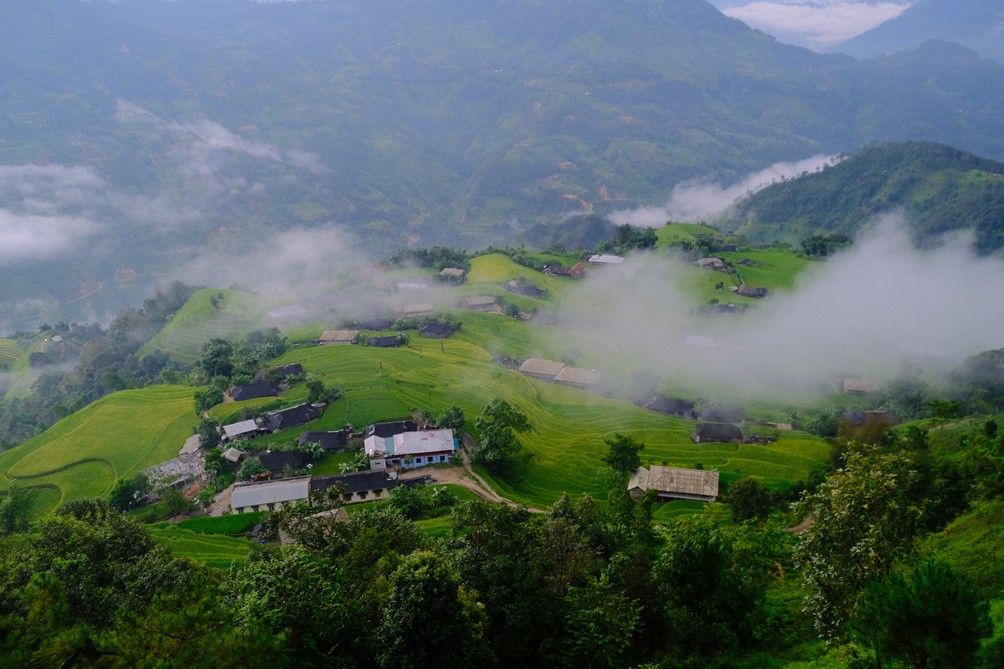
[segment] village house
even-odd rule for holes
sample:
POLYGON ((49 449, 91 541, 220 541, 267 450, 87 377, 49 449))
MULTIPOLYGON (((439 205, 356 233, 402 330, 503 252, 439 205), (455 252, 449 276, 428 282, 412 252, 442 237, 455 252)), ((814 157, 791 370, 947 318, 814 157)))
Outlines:
POLYGON ((304 466, 304 456, 303 452, 298 450, 286 451, 270 451, 272 450, 258 454, 258 457, 263 467, 268 470, 270 474, 273 478, 281 475, 286 471, 287 467, 294 472, 300 469, 304 466))
POLYGON ((727 265, 723 259, 715 257, 706 257, 696 261, 697 266, 704 269, 719 270, 727 269, 727 265))
POLYGON ((263 432, 256 420, 252 419, 241 421, 223 426, 224 433, 222 437, 222 441, 232 441, 238 439, 247 439, 252 438, 263 432))
POLYGON ((306 403, 267 414, 266 419, 266 424, 269 431, 274 432, 298 426, 309 422, 318 418, 322 415, 322 411, 313 405, 306 403))
POLYGON ((364 440, 365 453, 369 458, 372 471, 380 471, 394 467, 409 469, 437 463, 447 463, 458 448, 458 443, 450 429, 441 430, 413 431, 400 432, 388 437, 379 437, 376 431, 364 440))
POLYGON ((867 395, 879 391, 879 384, 874 380, 864 377, 846 377, 842 379, 841 390, 842 394, 857 395, 867 395))
POLYGON ((448 337, 458 330, 458 326, 451 324, 435 322, 430 322, 419 329, 419 336, 427 338, 436 338, 443 339, 448 337))
POLYGON ((588 389, 595 385, 601 377, 596 371, 577 368, 569 366, 564 366, 554 377, 554 382, 559 384, 582 389, 588 389))
POLYGON ((695 431, 691 436, 694 443, 741 443, 745 440, 741 429, 736 425, 728 423, 713 423, 705 422, 697 424, 695 431))
POLYGON ((606 254, 594 254, 588 260, 588 262, 594 264, 604 264, 608 265, 615 264, 622 264, 626 260, 621 256, 606 254))
POLYGON ((419 318, 433 315, 436 311, 431 303, 422 303, 420 304, 407 305, 394 312, 397 319, 419 318))
POLYGON ((751 285, 743 283, 735 292, 739 295, 746 297, 759 299, 767 296, 768 292, 766 288, 750 286, 751 285))
POLYGON ((310 495, 310 476, 304 476, 279 480, 249 483, 236 483, 233 488, 231 496, 231 508, 234 513, 243 513, 263 511, 274 511, 297 502, 308 500, 310 495))
POLYGON ((553 382, 558 373, 566 366, 562 362, 545 359, 535 358, 528 358, 519 366, 519 372, 532 378, 553 382))
POLYGON ((329 490, 337 491, 338 499, 332 500, 347 504, 369 501, 382 498, 392 489, 401 484, 398 479, 388 477, 385 471, 367 471, 325 476, 316 476, 312 478, 310 483, 312 499, 329 497, 333 494, 329 490))
POLYGON ((659 500, 690 500, 706 502, 714 501, 718 497, 719 481, 719 472, 712 470, 685 469, 652 465, 648 468, 639 467, 631 477, 628 486, 629 494, 637 500, 650 490, 654 490, 659 500))
POLYGON ((531 283, 524 278, 520 277, 510 280, 506 285, 506 289, 510 292, 520 295, 533 298, 539 298, 544 295, 544 291, 531 283))
POLYGON ((346 449, 352 433, 351 427, 347 426, 343 430, 337 431, 311 431, 301 432, 298 442, 299 447, 309 443, 315 443, 321 446, 321 448, 328 452, 342 451, 346 449))
POLYGON ((222 452, 222 456, 230 465, 235 472, 244 457, 244 452, 234 447, 231 447, 222 452))
POLYGON ((371 337, 367 340, 367 345, 371 347, 394 348, 401 345, 401 341, 398 336, 394 335, 389 336, 371 337))
POLYGON ((292 364, 270 367, 258 371, 255 376, 255 382, 270 381, 274 383, 280 382, 288 377, 302 377, 305 373, 304 367, 297 363, 292 364))
POLYGON ((323 332, 317 342, 322 345, 333 344, 350 344, 354 343, 359 333, 359 330, 351 329, 341 329, 337 330, 327 330, 323 332))
POLYGON ((466 274, 465 269, 454 267, 446 267, 441 270, 438 275, 440 277, 447 280, 451 280, 459 282, 463 280, 466 274))
POLYGON ((466 309, 489 312, 495 310, 497 306, 497 297, 489 295, 476 295, 463 298, 460 302, 461 307, 466 309))
POLYGON ((644 404, 644 408, 663 414, 689 419, 694 418, 694 404, 684 399, 671 398, 661 395, 655 395, 644 404))
POLYGON ((579 261, 569 270, 569 274, 571 278, 581 278, 584 274, 588 268, 588 264, 584 261, 579 261))
POLYGON ((270 382, 264 381, 254 383, 236 386, 232 387, 227 393, 226 398, 234 402, 260 398, 265 397, 273 397, 278 396, 279 392, 270 382))

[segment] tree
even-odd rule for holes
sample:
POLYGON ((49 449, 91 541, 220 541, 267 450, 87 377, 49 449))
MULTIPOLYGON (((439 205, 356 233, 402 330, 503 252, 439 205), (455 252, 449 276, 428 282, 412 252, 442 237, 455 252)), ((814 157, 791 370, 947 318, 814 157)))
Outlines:
POLYGON ((233 360, 235 351, 232 343, 226 340, 218 338, 213 338, 203 346, 202 354, 195 364, 205 372, 207 378, 222 377, 230 378, 234 371, 234 364, 233 360))
POLYGON ((267 473, 268 471, 262 464, 259 458, 255 456, 251 456, 246 458, 242 463, 238 473, 238 478, 241 480, 249 480, 253 477, 260 474, 267 473))
POLYGON ((7 495, 0 500, 0 536, 6 535, 27 530, 31 516, 32 504, 35 494, 35 489, 20 489, 13 480, 9 486, 7 495))
POLYGON ((481 637, 482 619, 478 604, 461 589, 459 580, 442 557, 432 552, 420 551, 408 556, 389 578, 390 591, 382 610, 382 621, 376 636, 382 641, 378 661, 382 668, 399 667, 411 669, 490 665, 481 637))
POLYGON ((308 395, 307 402, 320 404, 328 401, 330 394, 328 390, 320 379, 310 379, 305 384, 308 391, 308 395))
POLYGON ((904 660, 916 669, 935 668, 961 668, 973 666, 981 640, 992 632, 987 602, 981 599, 977 588, 969 578, 944 564, 929 560, 916 570, 909 581, 897 572, 867 586, 859 608, 856 625, 862 636, 875 649, 877 661, 894 658, 904 660))
POLYGON ((532 430, 528 417, 501 398, 496 398, 484 406, 475 423, 480 436, 479 442, 474 452, 474 459, 494 473, 503 474, 509 472, 519 456, 521 448, 515 434, 532 430))
POLYGON ((210 450, 216 448, 221 442, 220 428, 219 423, 210 418, 206 417, 201 419, 196 428, 196 433, 199 437, 199 445, 201 449, 210 450))
POLYGON ((112 507, 119 511, 125 511, 140 506, 150 491, 150 482, 148 477, 142 473, 130 479, 119 479, 114 485, 110 494, 110 502, 112 507))
POLYGON ((625 657, 642 627, 641 606, 630 598, 613 590, 608 583, 598 580, 586 587, 572 589, 566 601, 565 626, 566 630, 564 658, 570 667, 628 667, 625 657))
POLYGON ((443 429, 459 430, 464 427, 465 419, 465 415, 463 409, 457 405, 452 405, 443 411, 438 418, 436 422, 437 427, 443 429))
POLYGON ((629 475, 633 473, 641 466, 640 451, 644 449, 644 444, 636 441, 632 438, 616 433, 612 438, 604 440, 610 451, 603 457, 603 461, 619 473, 629 475))
POLYGON ((911 461, 903 455, 879 453, 873 446, 849 452, 845 467, 835 472, 799 505, 800 517, 812 517, 812 523, 801 536, 794 555, 809 591, 804 607, 813 618, 815 628, 822 637, 832 640, 843 636, 845 622, 853 615, 856 598, 868 581, 888 574, 896 560, 907 552, 913 539, 920 511, 910 498, 910 488, 916 477, 911 461))
POLYGON ((732 517, 735 522, 756 521, 762 521, 769 515, 771 508, 771 498, 770 493, 764 484, 758 480, 751 477, 744 477, 730 485, 728 489, 727 500, 731 508, 732 517))

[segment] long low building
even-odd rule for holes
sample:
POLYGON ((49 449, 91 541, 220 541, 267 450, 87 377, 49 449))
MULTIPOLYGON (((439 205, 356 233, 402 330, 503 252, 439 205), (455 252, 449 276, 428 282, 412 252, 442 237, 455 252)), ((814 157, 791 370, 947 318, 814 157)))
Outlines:
POLYGON ((652 465, 648 468, 639 467, 628 482, 628 489, 631 496, 637 498, 643 495, 649 490, 654 490, 659 498, 663 500, 677 499, 709 502, 717 499, 719 486, 719 472, 715 470, 684 469, 652 465))
POLYGON ((458 447, 458 442, 455 438, 451 429, 420 431, 404 431, 384 437, 373 433, 364 440, 365 451, 370 460, 371 469, 379 471, 392 467, 399 467, 403 469, 409 469, 431 464, 447 463, 458 447))
POLYGON ((311 477, 307 476, 254 483, 238 483, 234 485, 231 497, 231 507, 234 513, 242 513, 262 511, 273 511, 290 504, 309 499, 311 477))

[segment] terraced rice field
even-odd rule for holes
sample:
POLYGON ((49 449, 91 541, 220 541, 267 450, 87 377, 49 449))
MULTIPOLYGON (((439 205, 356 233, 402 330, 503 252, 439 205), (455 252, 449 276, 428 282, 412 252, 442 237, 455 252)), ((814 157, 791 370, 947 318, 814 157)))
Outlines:
POLYGON ((10 339, 0 339, 0 368, 5 369, 9 369, 17 358, 21 355, 22 351, 14 340, 10 339))
POLYGON ((253 544, 247 539, 215 534, 204 534, 185 529, 174 523, 164 522, 148 526, 152 536, 157 542, 169 548, 174 557, 187 557, 211 567, 221 569, 229 569, 234 562, 243 562, 253 544))
POLYGON ((607 452, 604 440, 619 431, 647 444, 642 454, 644 462, 672 466, 718 468, 725 482, 746 475, 757 476, 770 486, 780 487, 806 478, 810 471, 826 464, 830 448, 818 439, 802 433, 785 433, 778 442, 765 446, 722 444, 693 444, 689 437, 695 423, 642 410, 628 402, 604 397, 589 392, 533 380, 489 362, 492 352, 457 335, 444 341, 442 347, 417 340, 402 349, 374 349, 356 346, 320 347, 291 351, 280 359, 280 363, 299 362, 311 373, 320 374, 326 384, 343 390, 346 396, 332 404, 311 429, 338 429, 347 422, 359 426, 380 420, 407 417, 415 407, 426 409, 435 415, 454 403, 464 408, 470 428, 483 403, 500 396, 527 414, 535 430, 519 438, 534 458, 521 479, 514 483, 494 482, 506 495, 535 507, 549 506, 565 492, 605 497, 606 467, 600 458, 607 452))
POLYGON ((15 448, 0 455, 0 485, 4 488, 15 478, 21 486, 41 489, 41 496, 36 502, 38 511, 44 513, 69 500, 107 495, 116 479, 133 476, 147 467, 175 457, 186 438, 190 436, 196 423, 192 387, 159 386, 138 390, 124 391, 107 396, 58 423, 44 433, 15 448))
POLYGON ((231 290, 199 289, 162 330, 140 349, 140 356, 156 351, 162 351, 174 359, 189 364, 195 361, 203 344, 214 338, 226 338, 240 335, 260 327, 265 321, 265 310, 256 296, 231 290), (214 307, 210 298, 220 295, 218 308, 214 307))

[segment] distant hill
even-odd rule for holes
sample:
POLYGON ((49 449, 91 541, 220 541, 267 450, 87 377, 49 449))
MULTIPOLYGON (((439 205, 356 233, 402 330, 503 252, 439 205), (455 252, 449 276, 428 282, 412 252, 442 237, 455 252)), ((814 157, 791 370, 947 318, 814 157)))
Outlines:
POLYGON ((351 231, 377 260, 408 244, 477 247, 512 241, 512 231, 567 218, 664 203, 675 184, 697 177, 728 184, 776 162, 853 150, 871 141, 933 140, 1004 160, 1004 66, 942 44, 864 62, 785 45, 724 15, 703 0, 526 0, 483 3, 454 0, 390 0, 259 3, 244 0, 96 2, 43 0, 4 3, 0 60, 0 198, 14 219, 46 232, 44 244, 3 248, 4 281, 0 283, 0 331, 34 326, 43 321, 115 312, 208 252, 240 257, 268 245, 278 231, 336 224, 351 231))
POLYGON ((1004 6, 997 0, 918 0, 897 17, 834 47, 830 50, 862 57, 878 56, 916 47, 928 40, 936 39, 958 43, 975 51, 981 56, 1004 64, 1004 6))
POLYGON ((772 185, 738 203, 721 224, 758 242, 779 239, 795 242, 818 231, 851 235, 875 215, 901 209, 908 215, 918 241, 930 241, 945 232, 967 229, 974 232, 976 251, 989 253, 1004 247, 1004 164, 933 143, 907 142, 869 146, 837 164, 817 172, 772 185))

